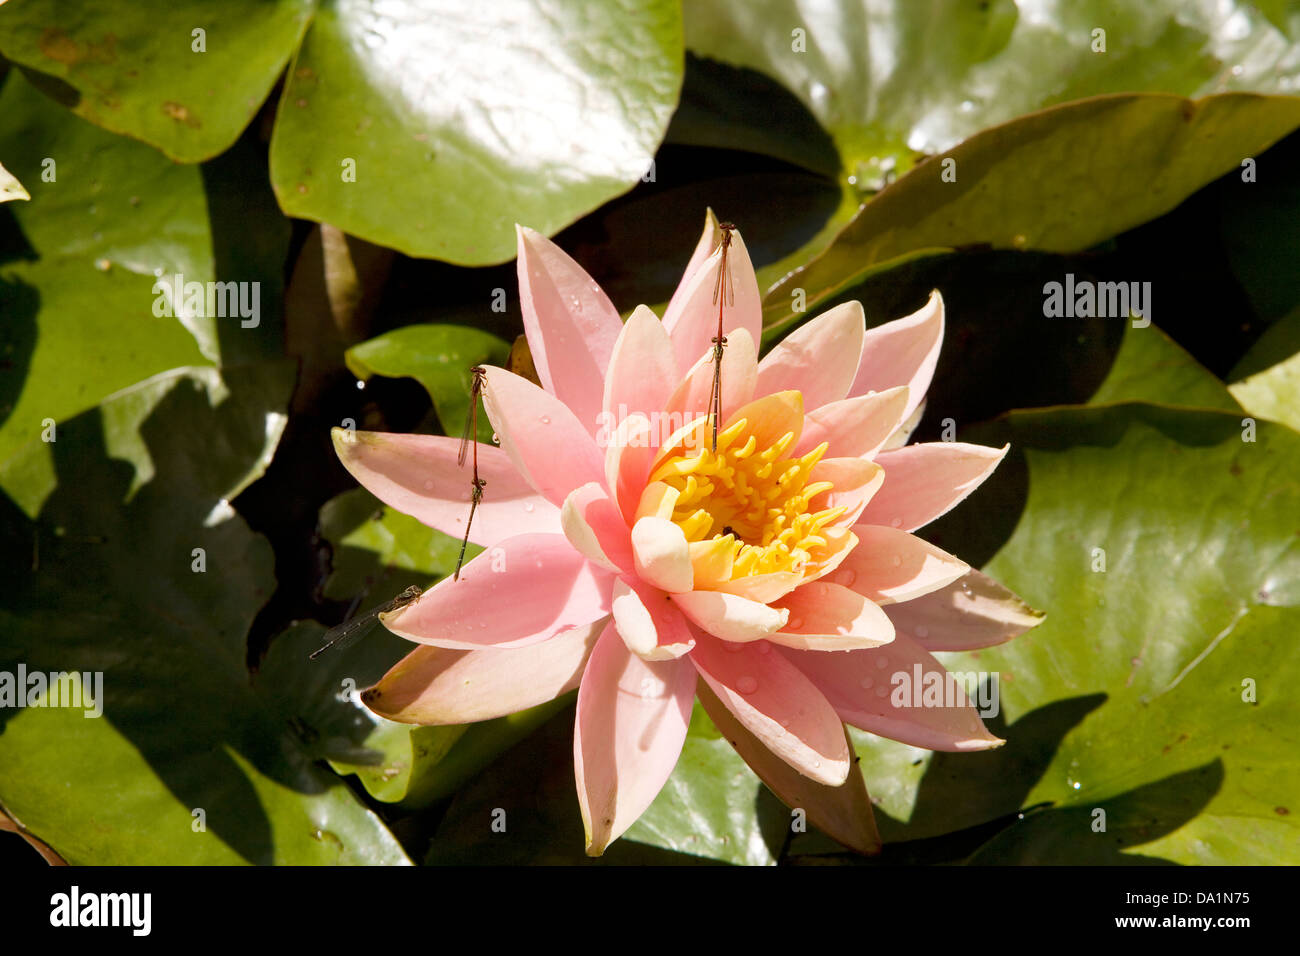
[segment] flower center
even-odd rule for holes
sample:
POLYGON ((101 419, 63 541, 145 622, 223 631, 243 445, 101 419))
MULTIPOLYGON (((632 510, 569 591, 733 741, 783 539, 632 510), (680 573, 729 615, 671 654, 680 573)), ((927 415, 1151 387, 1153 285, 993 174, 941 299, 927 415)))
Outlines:
POLYGON ((828 449, 826 442, 798 458, 784 456, 797 437, 790 431, 761 449, 747 419, 741 418, 719 433, 715 453, 707 440, 664 458, 649 479, 672 488, 664 504, 671 502, 670 519, 683 530, 698 571, 702 562, 715 571, 710 576, 723 581, 772 572, 804 572, 819 567, 830 549, 825 527, 845 513, 844 506, 813 511, 811 502, 833 488, 831 481, 810 481, 812 471, 828 449))

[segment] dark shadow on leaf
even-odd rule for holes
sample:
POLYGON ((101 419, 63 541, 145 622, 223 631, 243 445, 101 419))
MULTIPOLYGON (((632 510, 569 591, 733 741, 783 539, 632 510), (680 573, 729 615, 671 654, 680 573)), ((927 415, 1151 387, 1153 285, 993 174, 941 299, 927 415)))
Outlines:
POLYGON ((1223 784, 1224 770, 1220 759, 1094 803, 1068 807, 1022 806, 1049 766, 1062 738, 1107 699, 1100 694, 1057 701, 1029 713, 1008 728, 998 719, 988 719, 990 730, 1008 740, 1006 747, 977 754, 935 753, 919 788, 911 819, 904 823, 877 811, 877 820, 886 843, 880 856, 866 859, 833 847, 824 837, 797 840, 785 862, 794 864, 911 865, 959 864, 998 865, 1175 865, 1169 860, 1127 851, 1172 833, 1200 814, 1223 784), (982 821, 950 832, 941 832, 947 821, 954 818, 982 821))
POLYGON ((1018 812, 1031 791, 1050 764, 1063 738, 1106 701, 1106 694, 1096 694, 1054 702, 1027 713, 1009 727, 1001 716, 985 719, 990 732, 1009 742, 996 749, 972 753, 934 752, 920 786, 910 820, 904 825, 881 813, 878 817, 882 836, 887 843, 907 839, 910 831, 935 832, 953 813, 952 798, 955 793, 962 793, 962 814, 977 819, 993 819, 1018 812))
POLYGON ((22 74, 34 87, 66 109, 74 111, 80 104, 83 95, 78 89, 60 78, 53 75, 36 70, 28 66, 18 64, 19 68, 22 74))
MULTIPOLYGON (((248 862, 264 864, 275 858, 271 827, 259 797, 237 757, 274 782, 305 794, 323 793, 329 784, 253 691, 244 668, 244 640, 254 611, 266 600, 271 560, 267 547, 238 520, 207 521, 222 493, 246 473, 262 448, 265 409, 260 402, 236 402, 242 376, 262 373, 227 370, 232 396, 214 408, 196 381, 180 376, 139 429, 154 470, 151 478, 134 490, 135 468, 109 453, 99 408, 60 424, 57 441, 48 446, 59 482, 33 523, 6 499, 0 519, 4 553, 14 556, 9 592, 23 624, 0 635, 0 669, 24 661, 30 669, 104 671, 104 718, 133 745, 182 806, 205 808, 208 828, 248 862), (191 571, 193 548, 205 549, 207 572, 191 571)), ((74 768, 60 767, 51 753, 51 773, 67 772, 70 786, 78 786, 74 768)))
POLYGON ((254 320, 241 315, 218 317, 215 322, 222 363, 229 365, 281 356, 284 342, 283 313, 284 273, 291 228, 279 211, 271 189, 266 145, 260 142, 255 123, 249 126, 231 148, 199 166, 205 192, 216 282, 258 283, 255 290, 250 286, 247 302, 256 291, 258 306, 257 325, 244 325, 254 320))
POLYGON ((681 98, 664 139, 669 144, 716 147, 759 153, 795 164, 833 180, 842 166, 833 140, 799 99, 781 84, 759 72, 698 57, 688 52, 681 98))
MULTIPOLYGON (((4 423, 11 415, 20 398, 28 377, 32 356, 36 347, 38 331, 36 318, 40 309, 40 293, 36 288, 21 281, 7 281, 0 278, 0 316, 4 316, 0 328, 0 424, 4 423)), ((0 235, 5 235, 5 229, 0 224, 0 235)), ((32 427, 39 427, 39 422, 31 422, 32 427)))
POLYGON ((967 863, 985 865, 1175 865, 1172 860, 1125 852, 1170 834, 1200 814, 1224 783, 1224 764, 1217 758, 1207 763, 1090 805, 1066 808, 1044 807, 1026 814, 970 857, 967 863))

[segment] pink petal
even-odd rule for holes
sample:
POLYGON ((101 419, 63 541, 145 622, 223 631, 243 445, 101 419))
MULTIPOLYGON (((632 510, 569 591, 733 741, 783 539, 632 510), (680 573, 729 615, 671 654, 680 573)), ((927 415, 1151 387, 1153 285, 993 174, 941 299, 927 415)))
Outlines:
POLYGON ((706 219, 702 234, 694 250, 681 279, 669 303, 668 310, 675 314, 680 313, 685 293, 691 278, 704 263, 716 248, 721 237, 718 221, 711 208, 706 210, 706 219))
POLYGON ((679 287, 664 315, 664 326, 670 334, 679 373, 684 375, 705 352, 712 349, 712 339, 716 336, 720 305, 722 310, 724 336, 729 336, 736 329, 745 329, 756 344, 761 338, 761 299, 751 260, 739 233, 735 231, 728 254, 729 285, 735 295, 713 299, 721 266, 721 246, 679 287))
POLYGON ((733 578, 718 584, 712 589, 739 596, 763 604, 768 604, 791 592, 805 580, 803 574, 794 572, 769 572, 733 578))
POLYGON ((973 570, 945 588, 908 602, 889 606, 885 610, 899 631, 930 651, 965 651, 1001 644, 1026 632, 1043 621, 1045 614, 1032 608, 1008 589, 980 572, 973 570))
POLYGON ((866 332, 860 364, 849 395, 860 395, 872 390, 881 391, 899 385, 909 385, 909 400, 903 418, 907 418, 924 399, 935 369, 944 334, 944 309, 942 297, 936 289, 922 308, 909 316, 886 323, 866 332))
POLYGON ((564 631, 589 624, 608 614, 613 575, 587 561, 562 535, 527 534, 507 539, 465 564, 458 580, 445 578, 410 605, 380 616, 383 624, 394 633, 418 643, 455 649, 476 650, 485 647, 520 647, 546 640, 564 631))
POLYGON ((708 686, 697 686, 697 693, 702 705, 717 728, 762 781, 790 808, 805 810, 810 821, 821 830, 842 844, 860 853, 870 855, 880 852, 881 842, 875 823, 870 800, 861 770, 851 769, 844 783, 837 787, 819 783, 803 775, 774 754, 731 713, 708 686))
POLYGON ((561 505, 570 492, 588 482, 601 482, 604 478, 604 460, 592 437, 565 404, 528 380, 499 368, 488 368, 484 399, 485 408, 504 450, 517 469, 542 496, 557 506, 561 505))
MULTIPOLYGON (((730 335, 723 354, 721 374, 721 392, 722 417, 725 421, 736 409, 752 400, 757 378, 757 351, 754 341, 746 330, 739 329, 730 335)), ((701 357, 684 377, 667 402, 666 409, 679 429, 697 416, 709 414, 715 365, 710 354, 701 357)))
POLYGON ((943 515, 975 490, 993 471, 1005 455, 1009 446, 998 449, 958 442, 938 442, 912 445, 879 454, 875 461, 886 470, 884 485, 868 503, 860 518, 862 524, 880 525, 912 531, 943 515))
MULTIPOLYGON (((440 436, 354 431, 335 428, 332 433, 335 449, 342 464, 364 487, 389 506, 453 537, 462 538, 469 513, 472 475, 467 461, 465 468, 457 467, 459 440, 440 436)), ((501 449, 482 444, 477 448, 479 476, 486 481, 483 497, 474 515, 471 540, 486 547, 521 533, 559 533, 559 510, 532 488, 501 449)))
POLYGON ((899 426, 895 432, 881 445, 879 450, 892 450, 906 445, 915 431, 923 417, 928 400, 923 400, 899 426))
POLYGON ((603 404, 606 426, 611 432, 628 414, 640 412, 653 422, 666 406, 678 377, 669 336, 657 316, 646 306, 638 306, 625 324, 614 348, 605 385, 603 404))
POLYGON ((854 382, 861 357, 865 332, 865 317, 860 303, 853 301, 838 306, 806 323, 787 336, 763 359, 758 368, 757 394, 766 394, 791 389, 802 391, 805 409, 814 409, 845 398, 854 382))
POLYGON ((608 619, 603 618, 594 623, 562 632, 546 641, 519 648, 464 651, 421 645, 392 667, 376 685, 363 693, 362 699, 372 711, 390 720, 423 725, 462 724, 492 719, 545 703, 577 687, 589 654, 608 619))
POLYGON ((573 546, 587 559, 611 571, 624 571, 633 569, 633 559, 629 531, 617 506, 601 485, 593 482, 582 486, 567 497, 561 510, 561 524, 565 535, 573 546))
POLYGON ((634 565, 637 575, 652 586, 668 592, 688 592, 693 586, 693 570, 688 543, 680 526, 666 519, 653 516, 639 518, 631 531, 631 540, 634 565))
POLYGON ((623 420, 609 437, 609 443, 605 449, 603 468, 607 486, 611 491, 622 515, 629 524, 634 522, 641 495, 646 485, 651 465, 660 444, 651 421, 642 413, 633 413, 623 420))
POLYGON ((615 626, 628 649, 645 660, 654 661, 675 659, 690 651, 695 645, 695 641, 685 620, 668 595, 633 578, 620 578, 614 582, 611 606, 615 626))
POLYGON ((569 407, 593 436, 602 407, 605 374, 623 322, 605 293, 577 263, 552 242, 533 230, 517 225, 518 245, 517 268, 524 328, 538 377, 545 389, 569 407))
POLYGON ((822 529, 822 537, 826 539, 828 553, 819 566, 810 566, 804 570, 804 581, 809 582, 831 575, 855 548, 858 541, 857 537, 849 528, 839 527, 827 527, 822 529))
POLYGON ((878 606, 859 593, 834 583, 819 581, 803 585, 780 600, 777 605, 789 611, 789 621, 783 629, 768 640, 789 647, 820 651, 843 651, 883 645, 893 641, 894 629, 890 620, 878 606))
POLYGON ((872 458, 899 429, 910 392, 905 385, 894 388, 829 403, 807 414, 803 433, 792 454, 802 455, 824 442, 829 444, 828 453, 835 457, 857 457, 872 458))
POLYGON ((966 563, 916 536, 894 528, 859 524, 853 529, 860 543, 844 560, 836 572, 826 578, 850 588, 879 604, 890 604, 907 601, 946 587, 969 571, 966 563))
POLYGON ((836 654, 782 648, 778 651, 811 679, 845 722, 864 730, 914 746, 943 751, 984 750, 1004 743, 989 733, 963 691, 957 687, 954 706, 914 706, 909 686, 919 672, 916 703, 925 703, 922 694, 927 674, 935 674, 937 679, 946 679, 948 671, 919 645, 900 632, 892 643, 883 647, 836 654))
POLYGON ((687 618, 703 631, 723 641, 741 643, 756 641, 770 636, 780 630, 788 621, 788 612, 737 595, 716 591, 694 591, 672 595, 672 599, 687 618))
MULTIPOLYGON (((689 659, 726 708, 769 750, 808 778, 835 787, 847 780, 852 758, 840 719, 814 684, 767 643, 726 646, 723 642, 700 633, 689 659)), ((840 658, 846 655, 815 655, 840 658)))
POLYGON ((857 522, 862 512, 879 492, 887 476, 879 465, 869 460, 860 458, 825 458, 818 462, 810 472, 809 483, 828 481, 835 486, 830 490, 814 496, 809 503, 809 510, 814 512, 832 508, 845 507, 846 513, 834 523, 840 526, 852 525, 857 522))
POLYGON ((628 651, 612 625, 603 632, 588 663, 578 695, 574 742, 574 761, 578 796, 587 837, 587 854, 597 857, 641 815, 659 793, 676 763, 684 743, 693 703, 696 681, 693 669, 686 661, 647 663, 628 651))

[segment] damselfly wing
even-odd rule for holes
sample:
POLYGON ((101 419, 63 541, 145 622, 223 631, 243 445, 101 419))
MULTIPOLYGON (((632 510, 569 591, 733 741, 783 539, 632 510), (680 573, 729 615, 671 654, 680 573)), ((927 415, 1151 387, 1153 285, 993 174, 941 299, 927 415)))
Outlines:
POLYGON ((390 600, 357 617, 353 617, 330 630, 325 635, 325 643, 309 655, 309 659, 314 661, 321 655, 332 648, 342 649, 351 644, 377 622, 380 615, 409 605, 421 596, 422 590, 418 585, 412 585, 390 600))
POLYGON ((723 353, 727 341, 724 335, 724 307, 728 305, 734 306, 734 283, 730 274, 729 252, 736 226, 729 222, 719 223, 720 239, 720 262, 712 300, 718 307, 718 323, 716 336, 712 340, 714 346, 713 357, 714 368, 711 392, 709 416, 712 435, 712 449, 716 454, 721 408, 721 372, 723 353))

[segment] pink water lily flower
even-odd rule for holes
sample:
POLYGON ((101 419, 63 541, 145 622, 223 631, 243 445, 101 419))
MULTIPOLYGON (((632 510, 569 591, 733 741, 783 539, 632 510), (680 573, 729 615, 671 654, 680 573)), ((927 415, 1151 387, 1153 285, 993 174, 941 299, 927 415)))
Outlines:
MULTIPOLYGON (((661 790, 682 750, 696 695, 751 768, 783 799, 845 845, 867 853, 880 847, 866 790, 844 724, 932 750, 979 750, 999 745, 965 695, 942 706, 916 706, 892 693, 895 675, 946 675, 932 652, 986 647, 1017 636, 1040 618, 1007 590, 911 532, 948 511, 988 477, 1007 450, 950 442, 906 446, 937 361, 945 321, 939 293, 912 315, 867 331, 860 304, 843 304, 802 325, 759 361, 760 294, 750 259, 737 233, 726 257, 712 215, 662 320, 642 305, 625 322, 589 274, 541 234, 519 228, 518 274, 525 329, 540 385, 500 368, 487 368, 484 403, 501 445, 478 448, 478 472, 486 482, 469 537, 485 551, 414 602, 382 617, 389 630, 420 645, 363 696, 375 713, 419 725, 465 723, 513 713, 578 688, 574 746, 577 792, 590 855, 598 855, 639 817, 661 790), (722 298, 725 336, 716 450, 709 420, 718 311, 722 298), (715 295, 725 259, 732 295, 715 295)), ((352 474, 383 502, 458 538, 469 516, 470 474, 457 464, 457 438, 335 430, 337 454, 352 474)))

